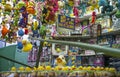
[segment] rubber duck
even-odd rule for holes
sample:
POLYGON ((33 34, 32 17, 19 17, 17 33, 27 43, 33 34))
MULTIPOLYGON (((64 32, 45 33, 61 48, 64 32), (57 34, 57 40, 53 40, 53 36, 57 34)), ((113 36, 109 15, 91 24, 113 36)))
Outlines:
POLYGON ((23 46, 22 51, 25 52, 29 52, 32 48, 32 44, 26 40, 23 40, 22 42, 23 46))

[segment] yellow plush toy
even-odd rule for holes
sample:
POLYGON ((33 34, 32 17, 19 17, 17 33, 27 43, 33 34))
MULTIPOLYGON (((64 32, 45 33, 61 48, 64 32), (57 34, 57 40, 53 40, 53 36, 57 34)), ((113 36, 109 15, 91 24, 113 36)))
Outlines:
POLYGON ((90 10, 92 10, 99 9, 98 0, 90 0, 89 3, 91 6, 90 5, 90 10))
POLYGON ((63 67, 66 65, 66 61, 64 56, 62 55, 61 55, 56 59, 55 63, 58 65, 56 66, 63 67))
POLYGON ((33 27, 35 31, 38 27, 38 23, 39 24, 37 20, 33 22, 33 27))
POLYGON ((29 52, 32 48, 32 44, 26 40, 24 40, 22 41, 23 47, 22 51, 25 52, 29 52))
POLYGON ((69 6, 74 6, 74 0, 68 0, 68 2, 69 6))

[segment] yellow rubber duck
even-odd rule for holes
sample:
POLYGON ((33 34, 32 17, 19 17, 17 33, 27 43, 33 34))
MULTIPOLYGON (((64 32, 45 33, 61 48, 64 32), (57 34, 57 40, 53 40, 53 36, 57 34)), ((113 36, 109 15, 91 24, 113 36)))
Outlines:
POLYGON ((24 71, 25 68, 21 66, 20 68, 19 66, 19 71, 24 71))
POLYGON ((51 66, 46 66, 46 68, 45 66, 46 70, 49 70, 47 71, 51 70, 51 66))
POLYGON ((16 71, 16 67, 12 67, 11 70, 12 71, 16 71))
POLYGON ((25 70, 26 71, 30 71, 33 70, 29 67, 26 67, 25 70))
POLYGON ((39 71, 46 69, 42 66, 40 66, 36 69, 39 71))
POLYGON ((22 41, 23 47, 22 51, 24 52, 28 52, 33 49, 31 48, 33 47, 31 43, 26 40, 24 40, 22 41))

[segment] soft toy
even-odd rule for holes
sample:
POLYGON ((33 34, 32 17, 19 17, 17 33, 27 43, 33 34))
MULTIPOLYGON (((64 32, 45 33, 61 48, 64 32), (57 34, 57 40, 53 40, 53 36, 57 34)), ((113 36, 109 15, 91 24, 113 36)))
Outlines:
POLYGON ((26 6, 25 2, 21 1, 19 1, 17 5, 17 6, 19 9, 23 7, 24 6, 26 6))
POLYGON ((56 26, 53 26, 51 32, 51 36, 54 37, 56 33, 56 26))
POLYGON ((58 65, 56 66, 63 67, 66 65, 66 61, 64 56, 63 55, 59 55, 58 59, 57 57, 55 63, 58 65))
POLYGON ((74 0, 68 0, 68 2, 69 6, 73 6, 74 4, 74 0))
POLYGON ((77 17, 79 16, 79 12, 77 7, 74 6, 73 9, 74 16, 77 17))
POLYGON ((73 11, 75 18, 75 24, 79 23, 80 21, 78 8, 75 6, 73 7, 73 11))
POLYGON ((24 34, 24 32, 21 28, 18 32, 18 33, 19 36, 23 36, 24 34))
POLYGON ((23 28, 27 26, 28 22, 28 14, 26 10, 26 7, 24 6, 20 8, 20 12, 22 13, 22 18, 20 19, 19 26, 23 27, 23 28))
POLYGON ((92 12, 91 24, 95 24, 96 18, 96 12, 92 12))
POLYGON ((28 5, 27 8, 26 8, 28 13, 31 14, 35 14, 35 3, 31 1, 29 3, 28 1, 28 5))
POLYGON ((90 0, 89 3, 91 5, 90 8, 92 10, 99 9, 98 0, 90 0))
POLYGON ((1 33, 2 33, 2 37, 4 38, 6 36, 9 31, 5 25, 5 23, 3 21, 3 25, 1 33))
POLYGON ((64 0, 60 0, 59 2, 58 0, 58 4, 60 9, 64 8, 65 4, 64 0))
POLYGON ((17 47, 18 49, 22 49, 23 47, 23 46, 22 42, 17 42, 17 47))
POLYGON ((55 0, 54 2, 53 9, 55 13, 57 12, 59 8, 58 1, 59 0, 55 0))
POLYGON ((46 34, 46 28, 45 24, 43 24, 40 29, 40 31, 39 31, 41 36, 45 36, 46 34))
POLYGON ((113 11, 113 7, 114 6, 110 5, 110 2, 106 0, 99 0, 99 6, 102 6, 101 14, 102 12, 103 14, 108 12, 112 12, 113 11))
POLYGON ((4 9, 5 7, 5 11, 11 12, 12 8, 13 7, 9 4, 5 4, 4 9))
POLYGON ((116 6, 118 9, 115 15, 117 18, 120 18, 120 0, 118 0, 118 3, 117 1, 116 6))
POLYGON ((39 36, 38 29, 40 29, 40 25, 38 21, 38 20, 35 19, 33 22, 32 30, 33 34, 33 37, 36 36, 38 37, 39 36))
POLYGON ((48 10, 47 15, 45 19, 46 19, 47 23, 52 24, 54 24, 55 20, 55 13, 53 7, 51 6, 52 7, 48 7, 48 10))
POLYGON ((25 33, 24 31, 24 33, 27 35, 29 33, 28 28, 24 28, 25 33))
POLYGON ((28 51, 32 50, 32 44, 26 40, 23 40, 22 42, 23 46, 22 51, 25 52, 30 52, 28 51))

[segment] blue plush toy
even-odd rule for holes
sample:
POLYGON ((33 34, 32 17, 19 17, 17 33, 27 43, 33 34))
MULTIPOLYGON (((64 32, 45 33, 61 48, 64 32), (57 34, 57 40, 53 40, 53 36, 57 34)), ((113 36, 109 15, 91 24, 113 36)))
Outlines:
POLYGON ((24 18, 21 18, 19 21, 19 25, 18 23, 19 26, 24 28, 26 26, 24 18))
POLYGON ((105 14, 106 13, 112 12, 113 11, 113 7, 114 6, 110 5, 110 2, 106 0, 99 0, 99 4, 98 2, 99 6, 103 6, 101 12, 101 13, 105 14))
POLYGON ((18 49, 22 49, 23 47, 23 46, 22 42, 18 42, 17 45, 17 46, 18 49))
POLYGON ((24 34, 24 32, 21 28, 18 32, 18 33, 19 36, 23 36, 24 34))
POLYGON ((24 6, 22 6, 19 11, 22 13, 22 17, 19 22, 19 26, 23 27, 23 28, 27 26, 28 18, 28 14, 26 10, 26 7, 24 6))

